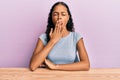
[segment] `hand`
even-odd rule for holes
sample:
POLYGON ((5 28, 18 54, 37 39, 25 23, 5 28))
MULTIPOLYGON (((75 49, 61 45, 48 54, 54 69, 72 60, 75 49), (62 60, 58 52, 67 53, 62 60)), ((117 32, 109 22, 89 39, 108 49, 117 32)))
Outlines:
POLYGON ((45 64, 49 67, 47 68, 54 69, 55 71, 56 67, 56 64, 52 63, 50 60, 46 59, 45 60, 45 64))
POLYGON ((42 64, 38 67, 42 68, 46 68, 47 66, 44 64, 42 64))
POLYGON ((59 21, 57 21, 55 27, 54 32, 52 27, 51 30, 49 34, 50 38, 50 40, 54 40, 55 43, 59 41, 61 39, 62 35, 62 29, 63 31, 62 27, 63 23, 59 21))

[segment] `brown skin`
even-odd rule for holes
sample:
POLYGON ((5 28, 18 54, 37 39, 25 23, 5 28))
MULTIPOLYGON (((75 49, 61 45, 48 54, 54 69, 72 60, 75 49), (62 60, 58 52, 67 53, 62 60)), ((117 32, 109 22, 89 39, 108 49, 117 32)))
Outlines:
POLYGON ((67 23, 69 19, 69 17, 66 7, 62 6, 64 5, 58 4, 60 5, 57 5, 54 9, 52 13, 52 20, 54 24, 55 25, 57 21, 61 24, 62 31, 63 30, 65 30, 67 34, 67 32, 68 32, 66 28, 67 23))
POLYGON ((52 14, 52 20, 55 26, 54 32, 52 28, 49 35, 50 35, 50 40, 46 46, 44 46, 44 45, 41 40, 42 39, 38 39, 38 41, 32 57, 31 60, 30 65, 30 69, 33 71, 39 67, 40 66, 44 66, 43 63, 45 63, 48 67, 49 69, 58 70, 67 70, 71 71, 80 70, 82 71, 89 70, 90 66, 89 58, 88 57, 84 44, 83 39, 80 39, 77 44, 78 51, 79 55, 81 61, 79 62, 77 62, 69 64, 55 64, 50 61, 51 60, 46 59, 47 56, 55 44, 63 37, 67 36, 69 33, 70 32, 66 29, 66 25, 69 19, 69 17, 66 7, 60 4, 58 5, 54 8, 54 10, 52 14))

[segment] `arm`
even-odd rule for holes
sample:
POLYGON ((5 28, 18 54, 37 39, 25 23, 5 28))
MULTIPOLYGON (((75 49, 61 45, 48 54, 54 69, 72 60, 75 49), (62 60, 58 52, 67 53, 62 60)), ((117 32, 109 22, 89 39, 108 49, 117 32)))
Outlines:
POLYGON ((45 47, 43 43, 42 43, 41 39, 38 40, 37 44, 32 57, 30 63, 30 69, 33 71, 42 64, 51 50, 55 44, 59 41, 62 36, 61 31, 61 27, 60 23, 56 23, 56 26, 54 32, 52 28, 49 35, 50 36, 50 40, 45 47))
POLYGON ((30 69, 33 71, 39 66, 43 63, 49 52, 52 48, 54 46, 54 42, 53 41, 49 41, 47 45, 45 47, 44 45, 40 39, 38 41, 35 49, 32 57, 30 63, 30 69))
POLYGON ((86 50, 84 46, 83 39, 80 39, 78 43, 77 44, 78 51, 80 58, 80 62, 77 62, 69 64, 58 64, 56 65, 49 61, 50 60, 45 60, 45 62, 48 66, 49 68, 57 70, 64 70, 75 71, 76 70, 85 71, 89 70, 90 66, 90 64, 86 50))

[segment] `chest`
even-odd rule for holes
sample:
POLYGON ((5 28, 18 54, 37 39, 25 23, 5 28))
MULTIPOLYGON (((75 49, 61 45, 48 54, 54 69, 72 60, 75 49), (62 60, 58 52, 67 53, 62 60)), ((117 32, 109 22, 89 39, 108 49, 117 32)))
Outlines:
POLYGON ((74 39, 70 38, 72 39, 64 40, 60 40, 52 49, 48 55, 48 58, 53 62, 57 64, 71 63, 74 62, 76 55, 76 45, 74 43, 74 39))

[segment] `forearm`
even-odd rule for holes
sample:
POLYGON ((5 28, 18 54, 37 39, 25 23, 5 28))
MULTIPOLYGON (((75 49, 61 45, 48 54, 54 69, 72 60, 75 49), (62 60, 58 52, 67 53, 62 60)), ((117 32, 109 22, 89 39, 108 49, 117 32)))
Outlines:
POLYGON ((80 71, 88 71, 90 67, 90 66, 89 62, 80 61, 82 62, 78 62, 69 64, 60 64, 56 65, 56 70, 63 70, 74 71, 78 70, 77 71, 79 70, 80 71))
POLYGON ((39 68, 39 64, 40 66, 44 61, 47 56, 52 48, 53 48, 54 44, 55 44, 54 41, 50 40, 52 41, 49 41, 47 45, 38 53, 34 55, 33 56, 31 60, 30 65, 31 70, 35 70, 38 66, 39 68))

